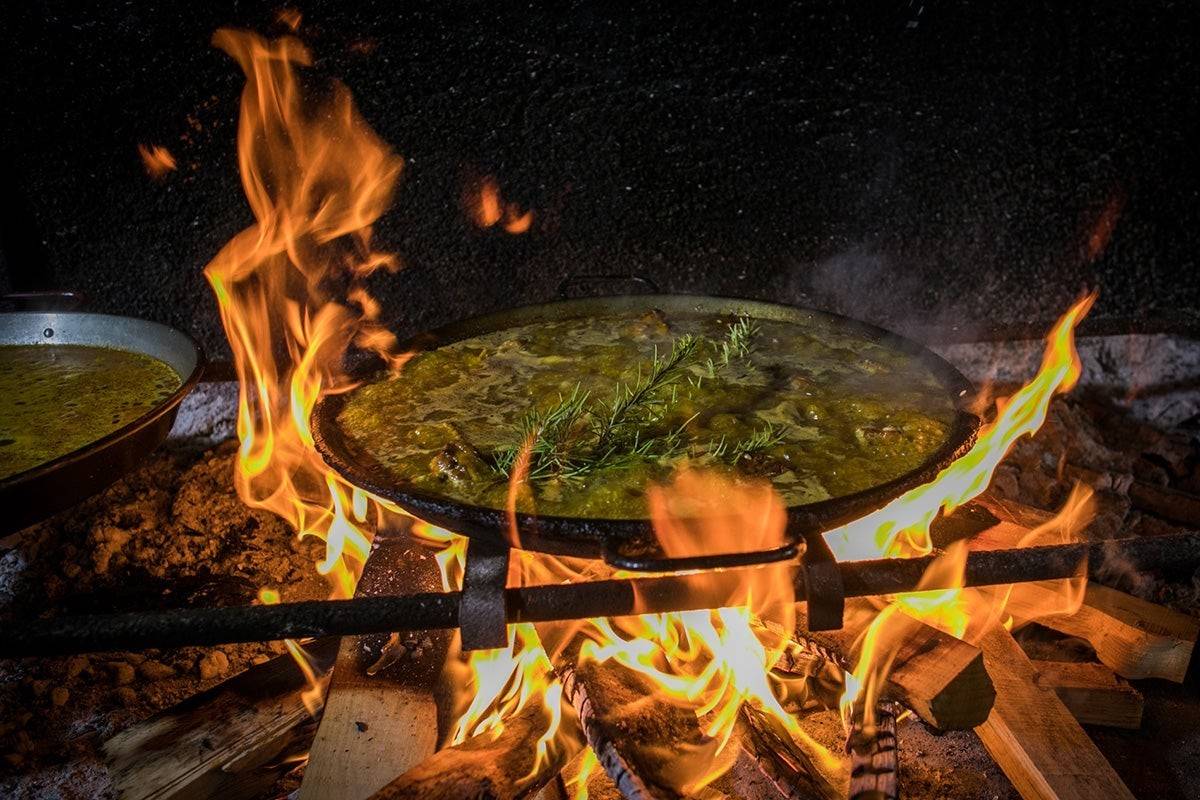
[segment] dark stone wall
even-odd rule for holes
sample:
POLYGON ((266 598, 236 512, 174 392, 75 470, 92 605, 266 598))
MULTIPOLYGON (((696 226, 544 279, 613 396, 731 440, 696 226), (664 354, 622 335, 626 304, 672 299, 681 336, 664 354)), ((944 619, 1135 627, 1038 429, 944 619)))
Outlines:
MULTIPOLYGON (((336 3, 305 2, 302 35, 318 57, 312 75, 343 79, 370 123, 409 161, 393 209, 379 225, 377 244, 402 256, 406 270, 375 282, 396 329, 407 331, 485 310, 553 298, 563 275, 641 272, 669 290, 752 296, 829 306, 895 327, 940 323, 1005 324, 1052 318, 1085 286, 1102 290, 1098 315, 1143 320, 1165 315, 1192 317, 1199 306, 1198 86, 1194 40, 1200 9, 1196 3, 710 3, 679 12, 651 4, 577 3, 551 9, 493 1, 336 3), (536 212, 535 228, 523 237, 474 229, 460 206, 465 181, 493 174, 507 196, 536 212), (1105 248, 1090 246, 1099 219, 1116 220, 1105 248)), ((5 4, 2 133, 6 228, 0 288, 48 285, 82 289, 97 308, 165 320, 196 333, 215 356, 224 351, 216 310, 200 271, 222 244, 250 221, 236 172, 235 123, 241 76, 232 60, 208 44, 213 30, 224 23, 270 29, 274 10, 244 4, 131 2, 82 8, 67 3, 5 4), (138 142, 164 143, 179 159, 180 169, 160 183, 146 177, 136 151, 138 142), (46 265, 21 248, 22 240, 45 241, 46 265)))

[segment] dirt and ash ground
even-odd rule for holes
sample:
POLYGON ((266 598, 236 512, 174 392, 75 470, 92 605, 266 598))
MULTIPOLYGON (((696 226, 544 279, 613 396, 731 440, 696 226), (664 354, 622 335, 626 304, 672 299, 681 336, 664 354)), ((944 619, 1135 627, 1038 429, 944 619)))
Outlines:
MULTIPOLYGON (((238 500, 232 482, 234 449, 221 390, 205 387, 183 416, 172 440, 141 469, 77 508, 0 543, 0 620, 27 619, 58 614, 252 602, 261 586, 280 589, 288 600, 323 597, 328 588, 312 569, 323 548, 319 540, 299 540, 287 525, 269 513, 251 510, 238 500)), ((282 651, 282 645, 253 644, 0 662, 0 796, 18 798, 89 798, 113 795, 98 749, 103 740, 129 725, 282 651)), ((1098 515, 1091 536, 1163 533, 1179 527, 1132 508, 1120 476, 1200 493, 1200 451, 1187 424, 1168 434, 1129 419, 1108 401, 1084 398, 1055 402, 1045 429, 1036 439, 1020 443, 997 473, 994 492, 1051 510, 1062 503, 1071 484, 1062 478, 1065 463, 1097 470, 1098 515)), ((1147 703, 1142 731, 1089 730, 1138 796, 1153 788, 1157 797, 1189 797, 1189 777, 1200 773, 1200 735, 1195 728, 1195 675, 1184 687, 1141 681, 1147 703)), ((970 731, 939 735, 912 719, 900 723, 902 786, 908 798, 966 797, 1011 798, 1018 796, 970 731)), ((1197 613, 1200 577, 1192 573, 1165 580, 1147 578, 1122 588, 1189 613, 1197 613)), ((1041 631, 1025 639, 1041 658, 1090 659, 1089 647, 1041 631)), ((835 745, 840 734, 836 719, 812 719, 813 733, 835 745)), ((279 797, 297 786, 295 772, 273 791, 279 797)))

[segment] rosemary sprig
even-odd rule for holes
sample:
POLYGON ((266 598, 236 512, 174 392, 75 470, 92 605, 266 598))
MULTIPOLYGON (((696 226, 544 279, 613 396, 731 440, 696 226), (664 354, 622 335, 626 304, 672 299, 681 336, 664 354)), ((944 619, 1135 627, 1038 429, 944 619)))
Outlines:
POLYGON ((758 323, 748 317, 740 317, 737 321, 729 325, 726 336, 719 345, 716 360, 709 358, 706 362, 706 377, 713 379, 722 368, 726 367, 736 358, 743 358, 753 351, 753 343, 760 330, 758 323))
POLYGON ((784 425, 776 426, 771 423, 767 423, 748 437, 734 445, 730 454, 732 463, 736 463, 741 459, 771 448, 783 442, 788 432, 788 426, 784 425))
POLYGON ((786 437, 789 428, 785 425, 776 426, 771 423, 767 423, 749 436, 731 445, 724 437, 714 443, 710 443, 704 453, 716 459, 736 465, 742 458, 751 456, 782 443, 786 437))
POLYGON ((520 437, 518 443, 500 448, 494 452, 493 459, 496 471, 508 478, 514 465, 523 448, 530 448, 529 478, 539 477, 560 469, 569 468, 574 441, 584 432, 582 423, 587 410, 588 393, 580 391, 578 384, 568 397, 560 396, 558 402, 544 410, 535 409, 525 415, 520 425, 520 437))
MULTIPOLYGON (((640 368, 633 383, 619 383, 610 402, 589 402, 588 394, 577 389, 547 409, 530 411, 519 426, 519 442, 493 450, 492 461, 496 472, 509 479, 522 450, 529 448, 528 482, 556 478, 574 483, 600 470, 624 468, 643 461, 672 459, 687 453, 684 431, 695 415, 665 435, 652 430, 678 401, 678 384, 697 361, 704 341, 690 334, 674 339, 669 354, 661 357, 657 349, 645 375, 640 368)), ((729 326, 726 337, 716 347, 716 359, 707 359, 707 375, 714 378, 718 370, 751 351, 759 325, 744 316, 729 326)), ((714 455, 732 457, 733 461, 782 441, 783 433, 769 426, 728 449, 723 439, 714 455)), ((688 380, 699 389, 701 375, 688 380)))
POLYGON ((662 397, 663 390, 674 385, 691 364, 695 357, 700 343, 699 339, 689 334, 674 340, 670 354, 661 359, 656 349, 649 372, 644 378, 640 372, 634 384, 623 384, 619 386, 612 401, 605 408, 596 429, 597 449, 604 450, 631 426, 642 426, 657 421, 664 409, 675 401, 676 396, 673 391, 669 399, 662 397))

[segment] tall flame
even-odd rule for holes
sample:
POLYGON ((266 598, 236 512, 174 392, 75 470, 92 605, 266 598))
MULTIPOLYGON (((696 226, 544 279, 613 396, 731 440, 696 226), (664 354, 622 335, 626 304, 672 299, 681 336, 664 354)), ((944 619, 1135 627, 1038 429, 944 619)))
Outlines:
MULTIPOLYGON (((1010 397, 997 403, 996 418, 984 428, 969 451, 941 472, 932 482, 908 492, 877 511, 824 535, 840 560, 923 555, 933 550, 929 527, 939 513, 947 513, 985 491, 997 466, 1020 437, 1034 434, 1043 424, 1053 395, 1072 389, 1081 374, 1081 364, 1074 343, 1074 330, 1095 301, 1095 293, 1082 297, 1056 323, 1047 338, 1042 364, 1034 378, 1010 397)), ((862 633, 855 669, 847 677, 841 708, 848 724, 852 715, 861 714, 870 725, 877 696, 912 620, 920 620, 960 638, 978 638, 991 626, 1001 622, 1011 587, 975 590, 956 588, 928 591, 919 590, 890 598, 862 633)), ((1077 491, 1054 521, 1033 531, 1020 546, 1071 538, 1092 516, 1087 494, 1077 491)), ((962 586, 967 553, 966 543, 956 542, 926 570, 921 585, 962 586)), ((1082 596, 1082 586, 1064 582, 1061 607, 1046 608, 1044 613, 1073 612, 1082 596)))
POLYGON ((396 269, 397 261, 370 248, 372 225, 388 206, 403 163, 360 119, 345 88, 334 83, 328 100, 309 109, 294 68, 311 64, 309 51, 290 35, 270 42, 250 32, 221 29, 213 43, 236 59, 247 77, 239 118, 238 150, 242 184, 256 223, 228 242, 204 271, 217 297, 239 379, 238 452, 235 481, 244 503, 274 512, 289 521, 302 536, 319 536, 327 545, 317 569, 332 580, 334 596, 349 596, 368 553, 367 496, 328 471, 314 449, 309 417, 320 394, 347 388, 341 360, 351 343, 376 351, 397 367, 404 357, 394 355, 395 340, 377 321, 378 309, 363 282, 378 269, 396 269))
POLYGON ((1072 389, 1081 374, 1081 365, 1074 343, 1074 329, 1095 302, 1096 294, 1091 293, 1078 300, 1060 319, 1049 334, 1041 366, 1035 377, 1009 398, 998 402, 996 419, 984 428, 969 451, 946 468, 931 482, 909 491, 877 511, 825 534, 825 538, 839 560, 859 560, 882 556, 898 557, 928 554, 932 549, 928 527, 939 513, 951 511, 981 494, 988 486, 996 468, 1019 438, 1031 435, 1043 425, 1053 395, 1072 389))

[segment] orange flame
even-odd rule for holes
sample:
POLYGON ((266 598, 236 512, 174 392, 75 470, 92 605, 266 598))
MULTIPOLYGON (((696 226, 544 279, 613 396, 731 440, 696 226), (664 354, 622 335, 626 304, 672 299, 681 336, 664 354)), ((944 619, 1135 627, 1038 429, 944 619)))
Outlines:
POLYGON ((170 172, 175 170, 177 166, 176 160, 172 153, 165 147, 158 145, 152 145, 138 144, 137 148, 147 173, 154 179, 162 179, 170 172))
POLYGON ((515 235, 525 233, 531 228, 534 214, 530 209, 522 212, 516 204, 503 202, 498 185, 492 178, 485 178, 479 185, 478 196, 472 199, 469 195, 467 202, 475 222, 481 228, 489 228, 503 222, 504 231, 515 235))
MULTIPOLYGON (((694 711, 708 742, 678 757, 672 777, 682 793, 691 795, 731 768, 736 749, 727 747, 743 703, 748 703, 779 720, 787 731, 814 752, 825 754, 827 770, 837 771, 837 759, 814 742, 782 707, 768 673, 783 651, 784 639, 794 627, 794 591, 787 564, 759 571, 759 580, 739 586, 716 610, 647 615, 620 619, 593 619, 579 658, 621 665, 653 680, 660 698, 694 711)), ((769 549, 782 545, 787 515, 780 497, 767 482, 734 481, 712 473, 683 469, 669 485, 651 487, 647 498, 657 537, 666 556, 677 557, 715 552, 769 549)), ((712 573, 696 573, 689 578, 690 588, 711 595, 712 573)))
MULTIPOLYGON (((1052 396, 1074 387, 1082 369, 1074 344, 1074 329, 1095 301, 1095 294, 1088 294, 1071 307, 1050 332, 1041 366, 1035 377, 1012 396, 997 403, 997 415, 966 454, 947 467, 932 482, 904 494, 880 510, 824 535, 840 560, 921 555, 933 550, 928 528, 939 513, 948 512, 978 496, 987 487, 996 468, 1018 438, 1034 434, 1044 422, 1052 396)), ((868 725, 872 724, 876 699, 909 625, 905 620, 919 620, 960 638, 978 639, 989 628, 1005 621, 1004 610, 1013 587, 965 590, 956 588, 928 591, 922 589, 890 598, 861 635, 856 666, 847 677, 841 704, 847 727, 855 714, 862 714, 868 725)), ((1052 522, 1031 532, 1021 546, 1046 542, 1046 538, 1069 539, 1092 517, 1087 493, 1076 492, 1052 522)), ((920 585, 962 586, 967 554, 967 544, 958 541, 931 564, 920 585)), ((1045 614, 1077 609, 1083 588, 1064 581, 1061 608, 1046 608, 1045 614)))
MULTIPOLYGON (((317 718, 324 704, 324 697, 327 681, 324 675, 319 675, 308 653, 294 639, 284 639, 285 645, 307 681, 308 686, 301 694, 302 701, 311 717, 317 718)), ((259 591, 259 600, 266 605, 278 604, 282 600, 277 590, 264 588, 259 591)))
POLYGON ((277 21, 288 28, 293 33, 298 32, 302 19, 302 13, 296 8, 286 7, 279 10, 276 16, 277 21))
POLYGON ((986 489, 997 467, 1016 441, 1037 431, 1044 422, 1052 396, 1072 389, 1081 373, 1081 364, 1074 345, 1074 329, 1095 302, 1095 292, 1078 300, 1056 324, 1049 335, 1041 367, 1035 377, 1007 400, 999 401, 997 418, 983 429, 968 452, 945 469, 931 482, 907 492, 881 509, 825 534, 825 538, 839 560, 859 560, 881 556, 898 557, 928 554, 932 549, 928 528, 938 513, 949 512, 976 497, 986 489))
POLYGON ((377 352, 397 367, 404 359, 394 354, 395 338, 377 322, 378 309, 362 282, 376 270, 395 268, 395 260, 370 250, 371 228, 390 202, 402 162, 360 119, 345 88, 336 84, 326 106, 309 111, 294 70, 311 62, 307 49, 294 37, 270 41, 248 32, 221 29, 213 42, 236 59, 248 78, 241 102, 238 145, 242 183, 256 223, 229 242, 207 267, 205 273, 217 297, 239 378, 238 453, 235 481, 243 502, 282 515, 304 536, 318 536, 326 542, 325 556, 316 567, 332 581, 334 596, 349 596, 369 550, 366 495, 328 471, 314 449, 309 417, 320 394, 347 388, 341 357, 352 343, 377 352), (340 301, 333 287, 338 286, 359 311, 340 301))

